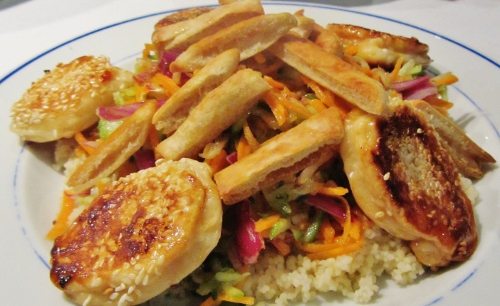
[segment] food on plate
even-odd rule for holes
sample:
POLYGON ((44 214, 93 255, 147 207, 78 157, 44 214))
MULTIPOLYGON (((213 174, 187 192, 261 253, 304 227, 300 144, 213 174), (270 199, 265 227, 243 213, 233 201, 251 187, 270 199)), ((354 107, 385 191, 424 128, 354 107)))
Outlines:
POLYGON ((99 118, 96 124, 75 130, 57 142, 55 155, 68 180, 59 212, 47 237, 54 240, 51 280, 78 304, 131 304, 145 302, 165 304, 165 299, 201 298, 203 305, 270 303, 280 305, 314 302, 317 295, 330 291, 361 304, 376 300, 385 275, 401 287, 415 282, 422 274, 445 268, 452 262, 466 260, 474 253, 480 227, 473 210, 478 194, 469 178, 481 178, 494 159, 454 124, 445 88, 459 80, 450 72, 434 75, 425 69, 430 63, 428 46, 412 39, 352 26, 319 25, 301 10, 295 13, 266 14, 259 0, 221 0, 218 8, 192 8, 164 17, 155 25, 151 43, 146 43, 133 73, 112 93, 113 105, 86 110, 99 118), (387 51, 387 61, 376 61, 387 51))
POLYGON ((309 40, 300 38, 292 35, 287 35, 280 39, 276 44, 272 45, 269 49, 274 55, 306 76, 351 103, 370 113, 380 114, 384 110, 386 102, 388 99, 387 94, 380 83, 360 72, 350 65, 334 55, 324 50, 309 40))
POLYGON ((446 266, 451 261, 463 261, 469 258, 475 250, 477 242, 477 232, 472 205, 461 185, 461 179, 451 155, 441 144, 440 138, 433 126, 408 103, 394 99, 389 105, 388 112, 381 116, 368 115, 355 109, 347 115, 345 126, 346 134, 340 146, 340 151, 353 195, 363 212, 375 223, 395 236, 408 241, 418 260, 427 266, 434 267, 446 266))
POLYGON ((428 66, 431 62, 428 52, 429 48, 426 44, 419 42, 419 40, 413 37, 409 38, 365 28, 360 26, 345 24, 339 24, 331 23, 326 26, 327 29, 332 31, 338 35, 347 54, 360 56, 369 64, 374 66, 393 67, 400 58, 405 63, 413 59, 416 65, 428 66))
POLYGON ((440 143, 451 155, 460 173, 466 177, 477 179, 483 177, 484 173, 482 166, 488 163, 494 163, 495 159, 480 147, 473 141, 448 117, 444 115, 434 108, 428 103, 422 100, 412 101, 412 106, 417 110, 421 111, 427 121, 433 125, 440 137, 440 143))
POLYGON ((238 71, 221 84, 221 85, 208 93, 205 97, 190 113, 186 119, 172 135, 161 142, 155 149, 167 160, 177 160, 184 157, 195 158, 198 153, 209 143, 215 139, 218 135, 228 128, 240 117, 250 110, 259 100, 271 87, 263 80, 261 74, 255 71, 248 69, 244 69, 238 71))
POLYGON ((312 32, 313 31, 316 24, 314 20, 314 19, 304 16, 304 14, 303 10, 297 12, 293 15, 296 17, 297 21, 297 26, 291 29, 290 30, 291 33, 300 37, 307 38, 312 32))
MULTIPOLYGON (((243 0, 218 7, 205 13, 198 15, 199 10, 191 11, 182 14, 191 15, 195 17, 174 23, 169 22, 165 24, 164 19, 158 23, 152 35, 152 41, 158 50, 183 51, 193 44, 205 37, 213 34, 243 20, 264 14, 262 6, 259 0, 243 0)), ((178 19, 174 17, 171 21, 178 19)))
POLYGON ((326 51, 333 54, 338 57, 343 57, 344 53, 342 42, 338 36, 333 30, 316 25, 314 29, 310 38, 313 42, 322 48, 326 51))
POLYGON ((97 196, 86 210, 78 217, 67 231, 56 239, 51 253, 52 257, 51 280, 59 288, 74 302, 85 305, 113 305, 136 304, 147 301, 181 280, 199 266, 216 245, 220 237, 222 220, 222 208, 217 189, 211 177, 211 170, 206 164, 187 159, 174 162, 163 162, 154 167, 125 176, 107 187, 97 196))
POLYGON ((179 22, 188 20, 193 19, 214 9, 210 7, 194 7, 194 8, 182 10, 171 14, 167 15, 155 24, 154 29, 157 30, 173 24, 179 23, 179 22))
POLYGON ((239 22, 212 35, 208 36, 193 44, 185 51, 180 54, 171 65, 171 70, 175 72, 191 72, 202 67, 221 52, 230 49, 237 48, 241 51, 240 56, 241 60, 246 59, 266 49, 291 29, 298 25, 297 19, 291 13, 280 13, 276 14, 271 14, 261 15, 239 22))
POLYGON ((152 118, 157 109, 157 100, 149 100, 136 106, 139 108, 133 112, 133 114, 126 118, 120 126, 108 137, 102 141, 76 170, 72 173, 67 182, 67 186, 71 188, 73 192, 80 193, 93 187, 102 179, 107 177, 117 170, 128 159, 143 146, 147 138, 152 118))
POLYGON ((261 144, 256 151, 235 163, 216 173, 214 177, 223 200, 225 204, 233 204, 241 201, 253 195, 258 191, 270 186, 318 162, 323 163, 332 158, 335 153, 333 146, 339 143, 343 136, 343 125, 338 111, 334 108, 330 108, 303 121, 296 126, 280 134, 261 144), (297 139, 303 139, 298 145, 297 139))
POLYGON ((48 142, 67 137, 71 137, 76 133, 89 127, 99 120, 94 110, 99 107, 113 104, 113 93, 122 88, 133 85, 131 72, 112 66, 107 58, 102 56, 83 56, 65 64, 60 64, 52 70, 48 71, 27 90, 20 100, 13 105, 11 111, 11 122, 10 129, 25 140, 37 142, 48 142))
POLYGON ((170 97, 167 103, 163 104, 153 117, 153 123, 156 127, 156 129, 168 135, 175 131, 188 116, 191 110, 198 105, 207 94, 221 84, 235 72, 240 61, 240 51, 237 49, 231 49, 221 53, 206 65, 195 75, 191 78, 170 97))

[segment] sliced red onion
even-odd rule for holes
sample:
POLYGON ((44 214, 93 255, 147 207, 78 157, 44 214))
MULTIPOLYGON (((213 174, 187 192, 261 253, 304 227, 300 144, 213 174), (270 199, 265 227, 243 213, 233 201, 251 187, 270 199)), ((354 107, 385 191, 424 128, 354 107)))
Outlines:
POLYGON ((179 53, 172 52, 168 51, 163 51, 160 58, 158 65, 158 67, 161 73, 170 77, 172 76, 172 72, 170 70, 170 63, 172 63, 179 55, 179 53))
POLYGON ((246 201, 240 203, 239 212, 237 216, 238 220, 235 231, 235 244, 237 253, 243 265, 252 264, 256 262, 260 252, 264 247, 264 242, 259 233, 255 231, 255 224, 250 215, 250 203, 246 201))
POLYGON ((238 159, 237 156, 237 152, 235 151, 233 152, 228 155, 227 154, 226 160, 231 164, 232 164, 236 163, 238 159))
POLYGON ((403 92, 403 99, 408 100, 421 100, 431 95, 435 95, 438 93, 437 89, 432 83, 427 84, 427 85, 408 90, 407 90, 403 92))
POLYGON ((133 114, 136 110, 142 106, 142 102, 138 102, 136 103, 107 107, 99 107, 97 110, 97 115, 101 118, 108 121, 112 121, 121 120, 133 114))
POLYGON ((316 195, 308 194, 305 199, 305 203, 309 205, 320 209, 326 212, 332 216, 338 222, 342 224, 346 219, 347 212, 345 204, 338 202, 335 198, 331 197, 321 194, 314 194, 316 195))
POLYGON ((427 96, 437 94, 437 88, 430 82, 430 78, 428 75, 424 75, 415 79, 399 82, 393 83, 392 86, 393 89, 403 94, 403 99, 408 100, 414 100, 423 99, 427 96))
POLYGON ((413 79, 405 81, 397 82, 391 84, 392 89, 396 90, 397 92, 401 92, 424 85, 428 83, 430 83, 430 77, 427 75, 426 75, 413 79))
POLYGON ((137 165, 140 171, 141 170, 156 166, 155 165, 155 160, 154 151, 149 149, 139 149, 138 151, 134 153, 134 157, 137 165))

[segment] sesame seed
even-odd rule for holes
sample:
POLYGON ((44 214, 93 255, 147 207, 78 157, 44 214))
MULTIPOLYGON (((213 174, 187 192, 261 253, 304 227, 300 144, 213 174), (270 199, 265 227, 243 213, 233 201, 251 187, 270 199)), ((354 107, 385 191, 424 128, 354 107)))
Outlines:
POLYGON ((384 181, 385 181, 389 180, 390 176, 390 172, 386 172, 388 173, 385 173, 383 177, 384 181))
POLYGON ((92 295, 89 294, 82 304, 82 306, 87 306, 90 302, 92 298, 92 295))

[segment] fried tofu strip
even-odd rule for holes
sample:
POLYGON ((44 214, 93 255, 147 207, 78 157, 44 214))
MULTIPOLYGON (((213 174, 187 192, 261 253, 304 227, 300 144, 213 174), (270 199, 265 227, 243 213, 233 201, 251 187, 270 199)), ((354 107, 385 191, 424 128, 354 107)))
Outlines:
POLYGON ((297 19, 298 23, 296 27, 293 28, 289 31, 293 34, 303 38, 308 38, 311 33, 313 30, 315 25, 315 21, 314 20, 303 15, 303 9, 293 14, 297 19))
POLYGON ((212 60, 177 91, 158 109, 153 118, 153 123, 157 129, 168 135, 178 128, 181 124, 188 116, 190 111, 211 91, 221 84, 235 72, 240 60, 240 53, 238 49, 231 49, 222 53, 212 60))
POLYGON ((149 128, 151 124, 151 120, 157 108, 157 100, 148 100, 136 111, 129 117, 107 138, 99 145, 96 149, 73 173, 68 179, 67 185, 76 193, 84 191, 96 185, 99 180, 110 175, 142 146, 146 140, 149 128))
POLYGON ((333 145, 339 144, 344 134, 343 124, 337 109, 329 108, 311 117, 289 130, 274 137, 261 145, 256 151, 213 175, 221 196, 225 204, 234 204, 250 196, 262 188, 269 186, 289 175, 300 171, 319 160, 327 160, 333 156, 335 152, 333 145))
POLYGON ((220 134, 248 111, 271 87, 263 79, 260 73, 249 69, 244 69, 235 73, 218 87, 207 94, 203 100, 193 109, 188 117, 171 136, 161 142, 156 149, 166 160, 177 160, 184 157, 193 158, 201 151, 204 146, 213 140, 220 134))
POLYGON ((194 18, 167 25, 167 26, 156 28, 152 35, 152 41, 158 50, 168 50, 178 52, 186 50, 189 46, 203 38, 235 24, 243 20, 264 14, 263 8, 259 0, 244 0, 218 7, 208 12, 202 14, 194 18))
POLYGON ((209 7, 195 7, 188 9, 182 10, 172 14, 166 16, 156 23, 154 27, 156 31, 156 29, 160 29, 167 26, 183 21, 190 20, 188 19, 193 19, 203 14, 213 10, 213 8, 209 7))
POLYGON ((484 173, 481 166, 485 163, 496 163, 495 159, 490 154, 484 150, 465 134, 463 130, 425 101, 417 100, 411 102, 412 106, 418 110, 434 127, 442 140, 441 144, 451 155, 460 173, 467 177, 477 179, 483 177, 484 173))
POLYGON ((191 72, 202 67, 223 51, 234 48, 238 48, 241 52, 240 59, 244 60, 266 49, 284 35, 291 29, 297 25, 297 20, 292 14, 286 13, 281 13, 277 14, 268 14, 255 17, 240 22, 230 27, 224 29, 212 35, 207 37, 192 45, 185 51, 179 55, 170 67, 172 72, 191 72))
POLYGON ((309 40, 300 38, 292 35, 286 35, 278 40, 278 42, 272 45, 268 50, 289 65, 293 67, 303 74, 334 93, 369 113, 378 114, 382 113, 389 97, 380 83, 362 73, 338 57, 324 50, 309 40))

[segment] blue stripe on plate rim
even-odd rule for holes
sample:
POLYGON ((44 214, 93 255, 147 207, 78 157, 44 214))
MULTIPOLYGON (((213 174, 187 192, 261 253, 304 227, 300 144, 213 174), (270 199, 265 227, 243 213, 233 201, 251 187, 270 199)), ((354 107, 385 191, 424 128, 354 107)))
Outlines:
MULTIPOLYGON (((295 2, 295 3, 275 1, 272 2, 262 1, 265 6, 278 6, 282 5, 289 6, 306 7, 319 8, 337 11, 342 11, 354 14, 362 15, 395 23, 419 30, 451 43, 470 52, 500 69, 500 64, 494 60, 477 51, 470 47, 437 33, 415 25, 394 19, 364 12, 332 6, 319 4, 295 2)), ((179 9, 169 10, 155 13, 133 18, 119 22, 91 31, 62 43, 40 54, 21 65, 0 79, 0 85, 19 71, 48 54, 76 41, 102 31, 128 23, 152 17, 166 15, 184 9, 179 7, 179 9)), ((50 270, 50 264, 45 260, 43 255, 36 249, 31 241, 25 228, 22 223, 22 218, 20 214, 17 193, 14 191, 14 205, 18 212, 16 217, 20 221, 22 233, 28 241, 35 254, 46 268, 50 270)), ((26 144, 22 145, 16 164, 13 180, 13 184, 14 190, 17 190, 18 172, 22 156, 26 149, 26 144)), ((478 266, 463 279, 458 282, 450 291, 455 291, 471 278, 478 271, 478 266)), ((481 110, 479 106, 464 92, 455 86, 452 87, 457 91, 479 110, 481 110)), ((425 305, 434 305, 442 301, 445 298, 442 296, 425 305)), ((136 57, 141 52, 138 52, 116 61, 121 62, 130 58, 136 57)), ((499 131, 486 115, 486 119, 500 138, 499 131)), ((209 5, 206 7, 213 7, 217 5, 209 5)))

